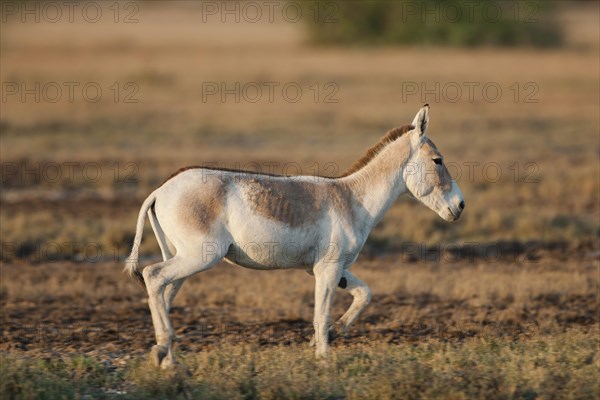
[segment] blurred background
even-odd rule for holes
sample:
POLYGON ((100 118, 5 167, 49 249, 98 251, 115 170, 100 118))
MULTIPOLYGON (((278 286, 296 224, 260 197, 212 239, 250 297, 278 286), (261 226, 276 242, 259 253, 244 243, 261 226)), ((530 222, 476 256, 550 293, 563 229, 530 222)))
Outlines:
MULTIPOLYGON (((50 2, 8 2, 2 6, 1 73, 2 243, 4 260, 40 258, 39 247, 50 241, 58 244, 48 249, 48 256, 71 258, 92 242, 103 254, 126 253, 134 232, 134 223, 141 200, 176 169, 188 165, 213 165, 290 174, 334 175, 343 171, 389 129, 410 122, 422 103, 432 105, 430 136, 442 151, 470 206, 460 222, 448 225, 414 200, 400 199, 373 233, 366 249, 376 252, 399 248, 404 240, 427 244, 511 241, 596 246, 599 232, 598 117, 598 3, 594 1, 552 2, 337 1, 303 2, 152 2, 86 3, 70 7, 50 2), (62 242, 81 243, 78 251, 63 247, 62 242)), ((145 255, 158 251, 155 242, 144 241, 145 255)))
MULTIPOLYGON (((395 382, 401 398, 417 398, 427 388, 472 398, 517 397, 597 397, 600 194, 600 13, 598 1, 258 1, 131 1, 107 2, 1 1, 0 9, 0 243, 0 356, 9 354, 0 389, 10 399, 32 390, 62 393, 73 385, 122 388, 132 384, 158 391, 182 385, 162 384, 149 373, 122 374, 127 358, 144 355, 154 342, 145 294, 120 272, 132 243, 139 207, 146 196, 177 169, 191 164, 266 172, 334 176, 340 174, 391 128, 410 123, 424 102, 432 106, 428 135, 443 153, 448 168, 463 191, 467 207, 460 220, 450 225, 414 199, 400 198, 373 231, 353 271, 373 289, 373 300, 346 339, 339 339, 334 346, 378 343, 372 360, 388 360, 359 383, 380 382, 354 398, 385 398, 386 382, 395 382), (73 364, 40 363, 29 369, 15 359, 54 360, 83 354, 91 358, 73 364), (468 347, 467 338, 491 337, 509 337, 504 347, 468 347), (421 351, 401 345, 415 341, 434 346, 421 351), (453 353, 437 340, 465 343, 453 353)), ((330 375, 313 366, 308 343, 312 330, 313 280, 302 271, 259 272, 220 266, 186 282, 171 312, 179 339, 176 351, 210 358, 229 336, 237 346, 236 327, 252 327, 243 339, 263 346, 299 343, 309 360, 293 377, 255 375, 254 352, 224 350, 220 356, 245 369, 235 378, 199 368, 195 377, 225 397, 252 382, 277 398, 314 396, 313 387, 330 375), (272 331, 302 334, 277 336, 272 331)), ((266 367, 287 373, 294 356, 287 347, 275 347, 266 367)), ((142 264, 150 264, 161 256, 148 224, 142 244, 142 264)), ((351 378, 366 365, 351 346, 347 353, 351 378)), ((337 317, 350 305, 351 297, 341 290, 333 311, 337 317)), ((340 374, 339 388, 329 398, 355 389, 340 374)), ((138 398, 160 398, 153 391, 138 398)))

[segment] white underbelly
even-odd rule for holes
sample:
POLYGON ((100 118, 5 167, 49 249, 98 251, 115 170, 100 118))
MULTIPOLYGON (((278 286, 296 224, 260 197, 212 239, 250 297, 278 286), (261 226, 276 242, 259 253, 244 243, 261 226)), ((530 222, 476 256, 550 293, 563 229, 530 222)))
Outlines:
POLYGON ((317 258, 319 243, 319 227, 314 225, 298 227, 291 227, 283 223, 249 213, 235 212, 230 217, 226 227, 231 237, 233 243, 225 257, 227 261, 252 269, 275 269, 304 268, 308 266, 312 266, 317 258))
POLYGON ((254 242, 234 243, 230 248, 224 259, 228 262, 248 268, 264 270, 279 269, 304 269, 314 264, 316 253, 314 246, 304 246, 298 243, 277 241, 267 242, 254 242))

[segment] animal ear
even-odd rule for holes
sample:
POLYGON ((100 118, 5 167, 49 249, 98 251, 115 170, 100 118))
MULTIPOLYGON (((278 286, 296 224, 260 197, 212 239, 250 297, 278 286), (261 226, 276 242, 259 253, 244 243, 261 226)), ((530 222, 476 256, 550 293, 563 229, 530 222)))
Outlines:
POLYGON ((425 104, 419 111, 415 117, 412 123, 419 135, 421 136, 425 135, 429 121, 429 105, 425 104))

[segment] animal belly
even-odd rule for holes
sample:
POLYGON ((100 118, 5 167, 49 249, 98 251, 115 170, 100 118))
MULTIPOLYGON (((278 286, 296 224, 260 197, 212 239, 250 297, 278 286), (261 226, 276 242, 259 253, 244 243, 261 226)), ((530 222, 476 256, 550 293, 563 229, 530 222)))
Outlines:
POLYGON ((291 242, 274 242, 250 242, 243 244, 237 243, 231 246, 225 257, 225 259, 231 263, 242 266, 247 268, 267 270, 272 269, 284 269, 305 268, 314 263, 315 256, 312 246, 302 246, 297 243, 291 242))

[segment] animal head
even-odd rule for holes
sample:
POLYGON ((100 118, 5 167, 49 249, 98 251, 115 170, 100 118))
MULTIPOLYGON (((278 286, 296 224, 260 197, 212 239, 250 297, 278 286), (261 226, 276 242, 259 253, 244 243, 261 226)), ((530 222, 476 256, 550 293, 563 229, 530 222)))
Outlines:
POLYGON ((445 165, 443 156, 434 144, 426 135, 427 128, 429 123, 429 107, 427 104, 419 110, 412 123, 413 129, 408 132, 411 149, 411 154, 403 172, 406 185, 410 193, 446 221, 456 221, 462 213, 465 206, 462 192, 450 175, 445 165))

